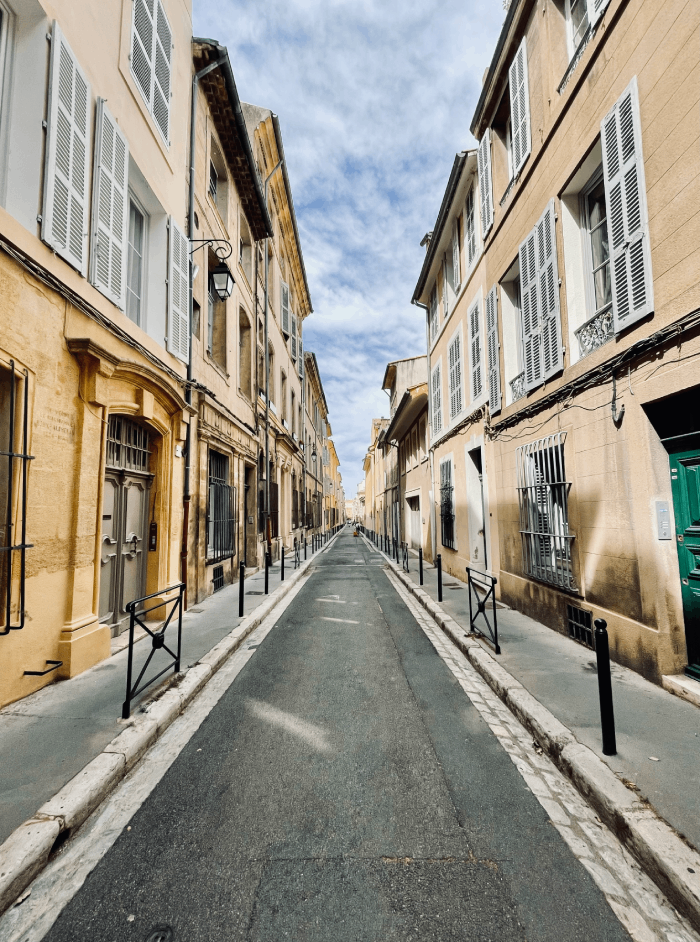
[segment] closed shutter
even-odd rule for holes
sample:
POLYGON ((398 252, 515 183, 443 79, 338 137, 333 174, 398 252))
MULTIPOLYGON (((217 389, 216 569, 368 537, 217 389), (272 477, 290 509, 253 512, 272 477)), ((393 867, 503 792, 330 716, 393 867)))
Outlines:
POLYGON ((303 344, 301 338, 298 341, 298 374, 300 378, 303 378, 304 374, 303 344))
POLYGON ((169 24, 160 0, 133 0, 133 24, 131 54, 131 69, 140 90, 166 142, 169 143, 169 119, 171 92, 172 48, 172 36, 169 24))
POLYGON ((54 21, 52 36, 48 116, 42 216, 42 239, 83 275, 87 275, 87 206, 88 202, 90 85, 78 64, 58 25, 54 21))
POLYGON ((487 342, 488 370, 489 410, 491 417, 501 411, 501 388, 500 375, 498 319, 497 310, 497 290, 495 284, 486 297, 486 320, 487 342))
POLYGON ((441 374, 440 363, 435 368, 432 375, 432 410, 433 436, 435 436, 441 431, 442 427, 441 392, 441 374))
POLYGON ((459 221, 455 220, 453 228, 452 249, 453 282, 455 294, 459 291, 461 282, 460 271, 460 251, 459 228, 459 221))
POLYGON ((535 231, 533 229, 519 247, 519 258, 521 289, 523 358, 524 362, 524 385, 526 392, 542 384, 542 371, 540 325, 538 302, 536 244, 535 231))
POLYGON ((527 62, 526 39, 523 38, 509 70, 509 87, 511 110, 511 117, 513 164, 513 176, 517 175, 525 162, 531 150, 530 113, 527 62))
POLYGON ((442 270, 443 274, 442 287, 443 315, 443 319, 446 320, 449 314, 448 282, 448 272, 447 255, 445 254, 443 261, 443 266, 442 270))
POLYGON ((129 149, 126 139, 106 106, 104 99, 98 98, 97 106, 92 205, 92 243, 90 265, 90 281, 121 309, 125 309, 127 247, 128 165, 129 149))
POLYGON ((169 222, 168 296, 168 326, 167 349, 174 355, 185 362, 189 362, 189 241, 171 216, 169 222))
POLYGON ((482 364, 481 336, 480 331, 480 318, 479 301, 477 300, 469 311, 470 363, 472 401, 477 400, 481 396, 483 389, 482 364))
POLYGON ((653 291, 645 185, 641 140, 641 127, 636 76, 601 125, 602 150, 610 252, 614 329, 618 333, 653 311, 653 291))
POLYGON ((541 335, 543 377, 544 381, 562 369, 563 365, 559 293, 559 285, 554 204, 552 199, 535 227, 538 265, 538 298, 541 335))
POLYGON ((292 359, 296 360, 297 356, 297 320, 295 312, 290 312, 291 328, 291 342, 290 346, 292 359))
POLYGON ((484 240, 493 224, 492 172, 491 167, 490 130, 487 128, 479 144, 477 161, 478 165, 482 237, 484 240))
POLYGON ((449 373, 450 417, 452 419, 462 411, 463 405, 462 380, 462 357, 460 336, 459 332, 453 339, 449 346, 448 357, 449 373))
POLYGON ((284 282, 280 282, 281 296, 281 308, 282 330, 285 335, 290 336, 290 320, 289 297, 289 286, 284 282))

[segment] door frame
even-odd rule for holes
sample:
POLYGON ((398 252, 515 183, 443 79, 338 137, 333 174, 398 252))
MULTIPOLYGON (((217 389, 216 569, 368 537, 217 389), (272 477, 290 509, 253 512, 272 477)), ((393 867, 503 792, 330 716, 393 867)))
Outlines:
MULTIPOLYGON (((700 432, 678 436, 675 441, 666 440, 664 444, 668 452, 672 499, 674 514, 674 531, 679 570, 679 580, 685 632, 687 664, 684 672, 696 680, 700 680, 700 614, 696 625, 690 625, 691 617, 689 610, 689 596, 694 588, 687 578, 691 572, 688 568, 687 554, 683 552, 689 527, 683 525, 684 518, 688 519, 687 494, 681 483, 682 479, 678 472, 678 466, 683 460, 697 458, 700 465, 700 432)), ((696 592, 700 593, 700 576, 697 580, 696 592)), ((696 527, 698 531, 696 538, 700 545, 700 527, 696 527)), ((700 611, 700 596, 697 603, 700 611)))

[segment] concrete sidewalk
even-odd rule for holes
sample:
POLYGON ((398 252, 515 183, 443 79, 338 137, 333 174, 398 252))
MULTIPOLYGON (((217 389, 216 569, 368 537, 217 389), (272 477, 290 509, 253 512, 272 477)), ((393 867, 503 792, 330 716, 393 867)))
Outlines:
MULTIPOLYGON (((0 710, 0 843, 99 754, 129 723, 120 719, 125 696, 128 648, 122 647, 112 657, 69 681, 59 681, 0 710)), ((238 613, 239 588, 236 582, 189 609, 183 616, 181 670, 194 665, 241 623, 238 613)), ((245 584, 245 618, 265 601, 264 570, 247 577, 245 584)), ((148 640, 142 638, 134 647, 134 680, 152 649, 148 640)), ((142 692, 132 703, 132 716, 138 712, 140 703, 152 697, 159 686, 158 682, 142 692)), ((156 673, 170 659, 166 653, 157 651, 146 676, 156 673)), ((280 561, 269 569, 269 590, 271 594, 280 584, 280 561)), ((166 631, 166 643, 175 651, 177 628, 175 621, 166 631)), ((292 553, 285 559, 285 578, 289 579, 294 574, 292 553)), ((114 639, 113 651, 128 638, 128 632, 114 639)), ((163 678, 166 683, 174 675, 169 671, 163 678)), ((312 556, 309 544, 308 557, 312 556)))
MULTIPOLYGON (((500 656, 495 656, 491 643, 478 639, 500 665, 621 778, 636 785, 639 796, 647 800, 661 816, 696 848, 700 848, 700 709, 646 680, 635 672, 616 664, 611 664, 617 747, 617 756, 607 757, 602 755, 596 661, 594 651, 518 612, 499 605, 497 613, 500 656)), ((467 584, 443 573, 443 599, 439 607, 469 633, 469 602, 467 584)), ((424 591, 437 603, 437 569, 424 563, 424 591)), ((414 585, 419 586, 418 558, 410 557, 408 576, 414 585)))

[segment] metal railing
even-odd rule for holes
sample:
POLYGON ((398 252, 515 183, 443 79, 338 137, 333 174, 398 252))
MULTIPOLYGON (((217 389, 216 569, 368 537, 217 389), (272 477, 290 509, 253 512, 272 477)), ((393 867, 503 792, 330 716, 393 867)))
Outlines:
POLYGON ((470 567, 466 567, 468 582, 470 633, 477 634, 488 639, 493 643, 496 655, 501 653, 498 638, 495 589, 497 582, 496 577, 470 567), (489 620, 486 609, 490 599, 492 603, 492 609, 493 625, 489 620), (476 620, 482 615, 485 629, 476 625, 476 620), (473 596, 476 603, 476 609, 475 613, 472 601, 473 596))
POLYGON ((180 670, 183 601, 185 584, 179 583, 168 588, 128 603, 126 609, 130 617, 126 695, 122 710, 122 719, 128 719, 131 711, 131 702, 142 691, 157 680, 172 667, 175 674, 180 670), (151 636, 151 650, 133 686, 132 683, 134 637, 136 623, 151 636), (156 674, 142 683, 143 678, 156 652, 161 649, 165 650, 173 659, 156 674), (153 631, 142 619, 150 613, 162 608, 166 610, 167 616, 159 629, 153 631), (165 633, 177 611, 177 649, 175 654, 165 642, 165 633), (143 604, 157 598, 158 603, 144 609, 143 604), (163 600, 163 596, 173 592, 178 592, 173 598, 163 600))

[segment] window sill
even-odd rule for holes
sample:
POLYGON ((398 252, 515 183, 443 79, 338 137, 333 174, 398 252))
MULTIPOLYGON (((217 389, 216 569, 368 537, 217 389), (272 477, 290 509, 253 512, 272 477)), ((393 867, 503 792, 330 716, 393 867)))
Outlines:
POLYGON ((589 26, 581 40, 571 59, 563 77, 557 89, 558 94, 562 94, 566 87, 572 75, 576 69, 581 59, 586 48, 595 35, 595 27, 589 26))

